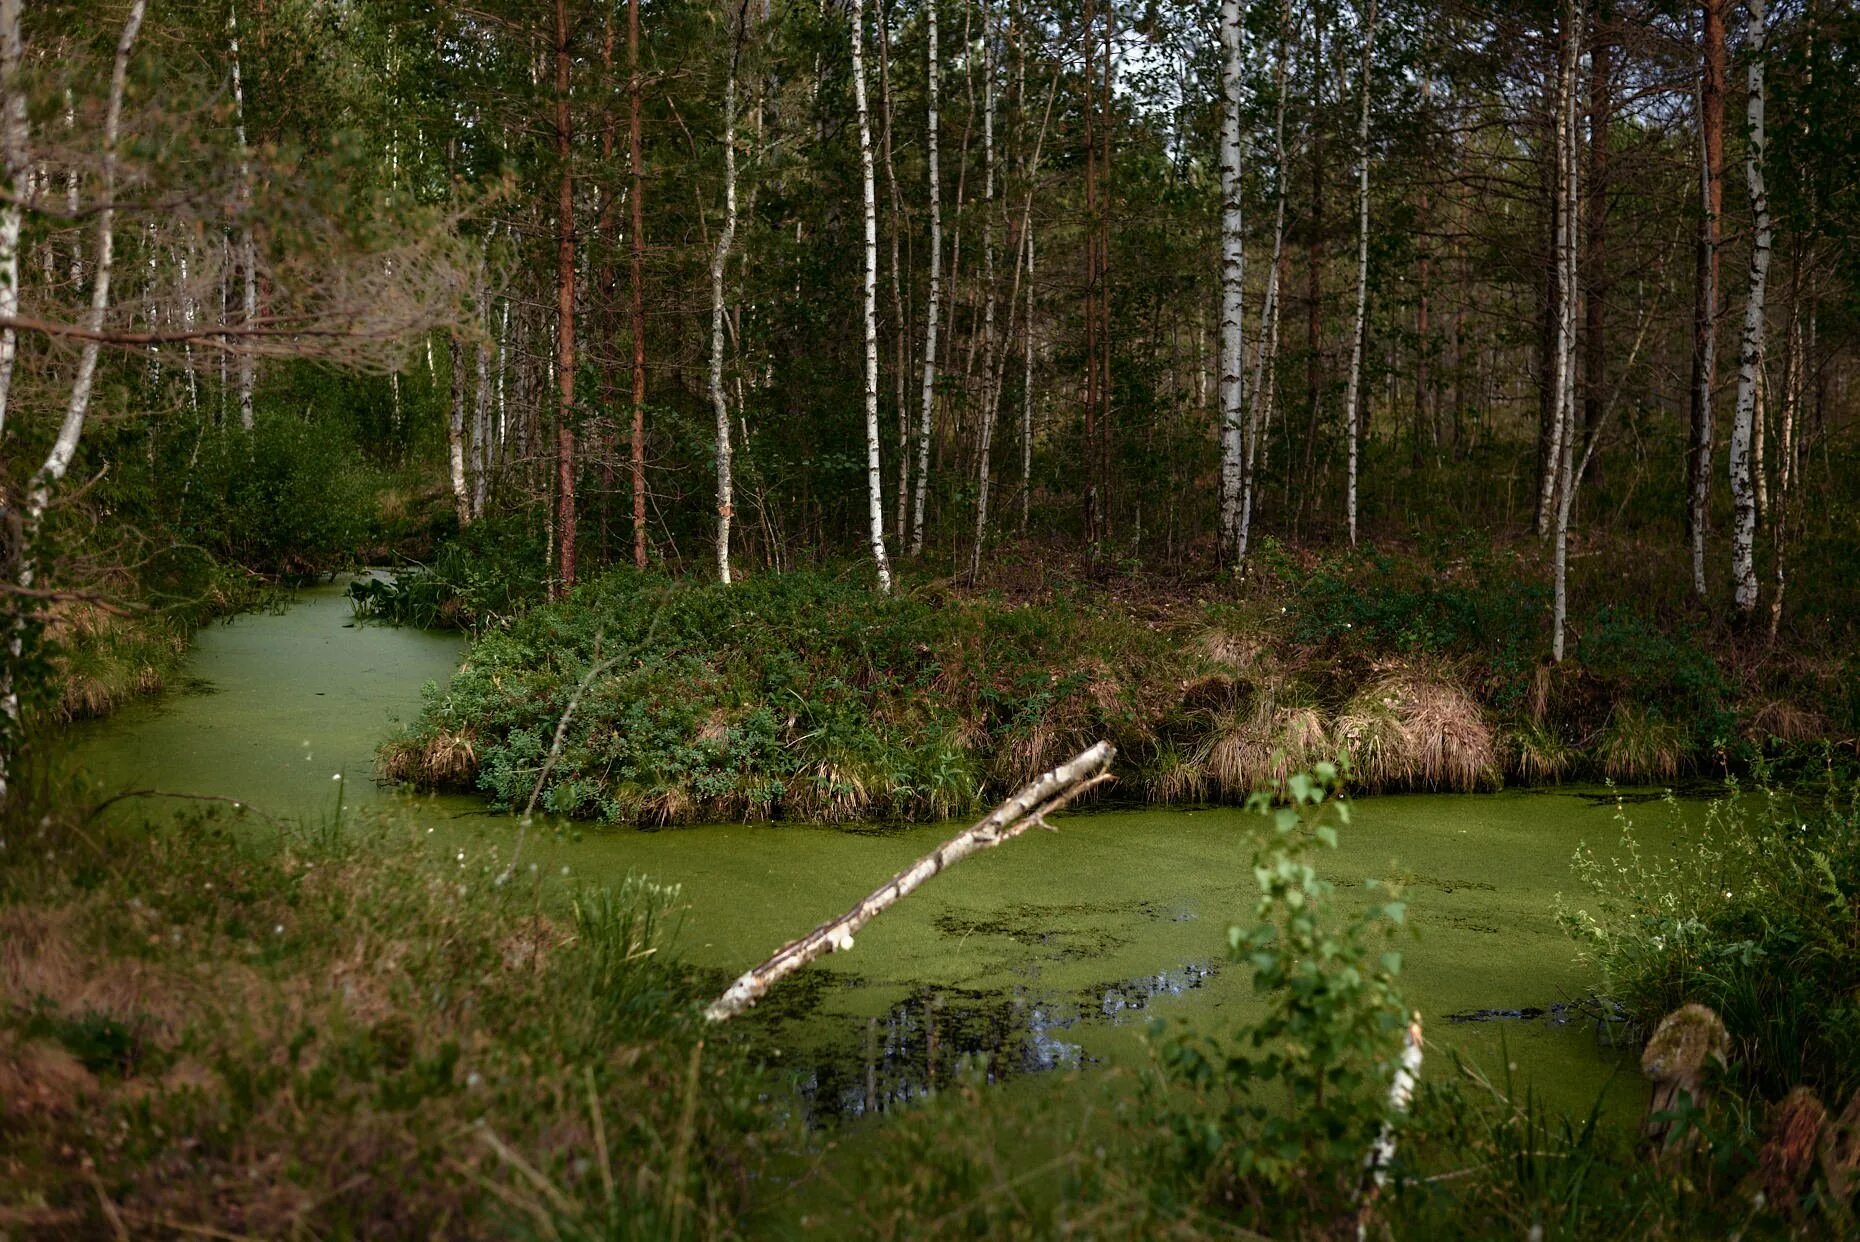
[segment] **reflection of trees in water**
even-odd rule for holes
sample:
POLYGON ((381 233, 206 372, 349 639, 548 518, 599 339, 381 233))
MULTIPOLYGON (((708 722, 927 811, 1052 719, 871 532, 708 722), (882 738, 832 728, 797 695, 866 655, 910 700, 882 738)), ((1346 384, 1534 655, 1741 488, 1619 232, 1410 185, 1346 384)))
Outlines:
POLYGON ((1094 1060, 1066 1034, 1081 1023, 1121 1024, 1160 995, 1175 995, 1200 986, 1215 970, 1210 964, 1192 963, 1152 975, 1093 986, 1074 994, 1039 993, 1023 987, 1010 993, 945 987, 918 989, 883 1015, 866 1019, 863 1032, 816 1048, 794 1079, 809 1125, 886 1111, 959 1081, 999 1082, 1025 1075, 1085 1066, 1094 1060))

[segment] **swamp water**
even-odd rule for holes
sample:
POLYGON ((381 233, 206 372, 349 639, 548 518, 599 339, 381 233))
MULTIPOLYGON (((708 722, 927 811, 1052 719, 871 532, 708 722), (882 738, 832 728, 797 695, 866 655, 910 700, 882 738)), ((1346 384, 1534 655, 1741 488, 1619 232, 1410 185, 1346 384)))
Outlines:
MULTIPOLYGON (((1246 971, 1225 961, 1225 927, 1250 917, 1256 894, 1243 812, 1213 808, 1100 811, 1063 816, 1057 833, 1033 831, 942 876, 867 928, 851 953, 831 956, 781 985, 742 1022, 789 1072, 811 1120, 879 1111, 967 1075, 1002 1080, 1073 1068, 1142 1064, 1144 1027, 1153 1016, 1188 1019, 1211 1031, 1234 1031, 1257 1009, 1246 971)), ((415 821, 456 849, 461 878, 481 883, 505 869, 517 828, 473 798, 412 796, 374 784, 373 748, 419 709, 422 686, 448 678, 464 651, 459 638, 355 622, 341 584, 303 590, 285 610, 241 617, 200 631, 190 658, 191 685, 74 732, 71 755, 103 795, 126 787, 235 799, 275 816, 327 820, 341 805, 364 827, 377 812, 415 821)), ((1549 1105, 1581 1113, 1612 1083, 1624 1117, 1642 1106, 1637 1072, 1609 1049, 1604 1025, 1580 1001, 1591 979, 1552 916, 1557 893, 1576 893, 1568 859, 1581 840, 1606 848, 1617 839, 1611 795, 1556 790, 1362 799, 1321 869, 1344 890, 1374 876, 1403 884, 1416 937, 1402 939, 1404 995, 1424 1015, 1434 1071, 1444 1073, 1450 1048, 1496 1081, 1530 1086, 1549 1105)), ((633 872, 682 888, 681 926, 671 950, 725 980, 852 902, 955 830, 942 826, 719 825, 656 831, 529 832, 520 870, 586 884, 612 883, 633 872)), ((1664 811, 1649 806, 1636 831, 1653 848, 1672 838, 1664 811)))

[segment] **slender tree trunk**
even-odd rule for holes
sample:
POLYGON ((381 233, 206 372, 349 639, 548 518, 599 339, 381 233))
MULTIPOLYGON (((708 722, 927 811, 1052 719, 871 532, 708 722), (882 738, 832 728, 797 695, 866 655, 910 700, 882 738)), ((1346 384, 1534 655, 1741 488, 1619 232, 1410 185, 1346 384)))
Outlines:
POLYGON ((470 493, 466 470, 465 427, 465 384, 463 352, 457 333, 448 336, 450 403, 447 437, 450 486, 453 494, 456 517, 461 528, 469 525, 471 518, 470 493))
POLYGON ((1764 353, 1765 297, 1773 243, 1765 180, 1766 137, 1765 120, 1766 14, 1764 0, 1746 0, 1750 24, 1746 50, 1750 60, 1748 69, 1746 175, 1752 208, 1754 229, 1729 467, 1733 506, 1732 573, 1735 603, 1741 616, 1753 615, 1758 593, 1755 560, 1757 501, 1752 462, 1757 400, 1764 353))
POLYGON ((1222 100, 1220 150, 1221 238, 1221 297, 1219 343, 1219 386, 1221 459, 1218 558, 1222 563, 1239 564, 1245 444, 1244 427, 1244 339, 1243 332, 1244 288, 1243 177, 1241 131, 1244 26, 1241 0, 1222 0, 1220 22, 1222 53, 1222 100))
POLYGON ((558 556, 557 594, 564 594, 575 585, 577 548, 574 421, 576 244, 570 103, 570 70, 569 27, 565 0, 555 0, 555 27, 556 153, 560 165, 557 202, 557 337, 556 341, 557 417, 556 539, 558 556))
MULTIPOLYGON (((4 172, 8 191, 0 205, 0 317, 10 321, 18 315, 20 304, 20 247, 25 205, 31 190, 28 116, 24 88, 20 80, 23 49, 20 27, 22 0, 0 0, 0 172, 4 172)), ((0 438, 4 435, 18 346, 16 329, 0 327, 0 438)))
POLYGON ((1360 89, 1361 94, 1358 133, 1359 168, 1358 187, 1358 256, 1354 326, 1352 334, 1352 351, 1346 391, 1345 412, 1347 446, 1346 513, 1348 533, 1352 547, 1357 543, 1358 477, 1360 426, 1359 397, 1362 385, 1363 355, 1367 325, 1369 234, 1369 141, 1373 43, 1377 18, 1377 0, 1368 0, 1363 20, 1363 42, 1360 89))
POLYGON ((987 0, 979 0, 983 5, 984 134, 984 328, 984 385, 978 448, 978 487, 974 534, 969 569, 971 582, 978 576, 981 552, 985 538, 990 494, 992 444, 1002 388, 999 360, 1005 353, 996 331, 997 280, 996 275, 995 141, 996 98, 993 24, 985 6, 987 0))
POLYGON ((1284 130, 1286 111, 1289 9, 1289 0, 1281 5, 1279 54, 1275 68, 1275 216, 1272 256, 1261 314, 1260 340, 1247 430, 1235 564, 1244 566, 1250 546, 1250 532, 1257 491, 1257 473, 1263 462, 1263 441, 1266 434, 1274 387, 1280 313, 1281 270, 1284 259, 1287 169, 1284 130))
POLYGON ((938 160, 939 117, 938 112, 941 65, 938 43, 937 0, 930 0, 925 9, 928 28, 927 71, 928 75, 927 140, 930 260, 926 320, 921 409, 916 446, 917 459, 913 490, 910 556, 922 555, 925 539, 925 512, 937 370, 938 320, 942 294, 942 238, 940 174, 938 160))
MULTIPOLYGON (((103 136, 96 248, 91 296, 81 322, 87 338, 81 348, 64 418, 47 456, 28 482, 25 507, 16 524, 9 518, 13 543, 13 576, 22 593, 15 604, 4 666, 0 668, 0 723, 8 732, 0 741, 0 805, 10 792, 11 769, 22 716, 18 685, 20 669, 34 632, 29 600, 36 581, 35 542, 54 487, 63 480, 74 457, 85 426, 94 385, 113 276, 118 149, 129 60, 145 16, 147 0, 133 0, 114 53, 103 136)), ((0 57, 9 88, 17 90, 20 47, 18 10, 9 4, 0 8, 0 57)), ((10 96, 3 101, 8 145, 23 141, 23 122, 10 96)))
POLYGON ((739 10, 731 67, 725 90, 723 140, 725 168, 724 194, 725 216, 711 264, 712 317, 709 368, 709 389, 716 420, 716 561, 720 583, 731 583, 730 535, 733 512, 733 462, 730 414, 723 387, 723 359, 725 339, 725 272, 737 225, 735 134, 738 65, 740 58, 743 16, 739 10))
MULTIPOLYGON (((236 8, 229 7, 229 33, 236 141, 240 152, 238 193, 241 219, 239 238, 239 263, 242 274, 242 308, 244 322, 250 323, 257 318, 256 246, 251 219, 253 187, 244 113, 244 98, 236 8)), ((241 350, 237 357, 238 396, 242 428, 249 432, 254 426, 254 392, 256 376, 256 358, 249 350, 241 350)))
POLYGON ((902 237, 905 219, 901 187, 897 178, 893 148, 893 133, 896 110, 890 70, 889 41, 889 17, 882 3, 876 4, 875 23, 880 59, 881 106, 883 110, 882 147, 890 210, 890 286, 894 353, 893 376, 897 423, 898 469, 895 501, 894 536, 901 548, 908 546, 910 447, 909 375, 910 369, 909 329, 903 293, 902 237))
POLYGON ((891 574, 885 542, 878 414, 878 354, 876 292, 877 247, 875 173, 863 54, 863 24, 864 0, 857 0, 851 16, 853 82, 859 134, 864 222, 863 302, 865 357, 864 387, 869 535, 880 594, 890 594, 891 574))
POLYGON ((1722 212, 1725 73, 1725 43, 1724 0, 1702 0, 1703 60, 1699 91, 1701 178, 1701 212, 1697 262, 1688 465, 1687 535, 1692 559, 1694 592, 1702 598, 1706 593, 1705 555, 1710 503, 1710 470, 1713 451, 1713 397, 1716 384, 1716 342, 1719 293, 1719 250, 1722 212))
POLYGON ((640 21, 638 0, 629 0, 628 37, 629 87, 629 154, 631 177, 631 215, 632 421, 630 451, 634 564, 642 571, 647 567, 645 443, 646 360, 643 285, 644 231, 642 140, 642 84, 639 66, 640 21))
POLYGON ((1563 63, 1559 68, 1556 168, 1557 284, 1554 435, 1556 500, 1554 524, 1553 659, 1559 663, 1564 659, 1566 638, 1568 537, 1575 490, 1574 444, 1577 434, 1575 411, 1576 324, 1580 262, 1578 230, 1580 202, 1578 182, 1581 107, 1577 97, 1582 33, 1581 0, 1572 0, 1564 14, 1563 63))

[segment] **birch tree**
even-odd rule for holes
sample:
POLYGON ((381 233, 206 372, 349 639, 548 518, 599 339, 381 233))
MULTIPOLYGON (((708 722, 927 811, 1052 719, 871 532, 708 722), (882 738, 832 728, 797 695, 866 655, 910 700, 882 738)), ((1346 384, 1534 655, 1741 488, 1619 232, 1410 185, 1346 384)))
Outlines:
MULTIPOLYGON (((0 670, 0 724, 7 732, 0 740, 0 806, 10 793, 11 760, 22 717, 18 680, 32 626, 26 602, 35 588, 37 569, 34 546, 54 488, 65 478, 78 447, 88 415, 110 301, 114 259, 119 141, 129 61, 146 13, 146 0, 133 0, 115 48, 101 146, 101 167, 91 294, 80 324, 83 341, 63 420, 46 456, 27 484, 24 510, 15 527, 12 567, 20 594, 8 635, 5 667, 0 670)), ((9 0, 0 9, 0 64, 9 94, 0 104, 5 119, 8 148, 24 139, 23 101, 16 107, 21 49, 19 5, 9 0)), ((0 513, 0 527, 13 525, 11 514, 0 513)), ((13 300, 17 306, 17 274, 14 270, 13 300)))
POLYGON ((1285 125, 1290 16, 1289 2, 1281 4, 1279 52, 1275 68, 1274 176, 1275 212, 1272 255, 1262 306, 1260 336, 1242 472, 1239 522, 1235 548, 1235 564, 1244 566, 1250 545, 1250 530, 1257 488, 1256 481, 1276 383, 1276 362, 1280 315, 1280 282, 1285 238, 1288 170, 1285 143, 1285 125))
POLYGON ((1572 0, 1565 12, 1557 95, 1554 194, 1556 289, 1552 451, 1554 455, 1555 513, 1554 519, 1552 657, 1559 664, 1565 655, 1568 537, 1575 492, 1574 442, 1577 432, 1575 390, 1576 326, 1579 274, 1579 210, 1578 175, 1581 108, 1578 99, 1583 14, 1578 0, 1572 0))
POLYGON ((1362 20, 1363 34, 1360 80, 1360 109, 1358 131, 1358 252, 1355 311, 1345 405, 1347 448, 1346 513, 1350 543, 1354 546, 1357 541, 1358 487, 1360 426, 1359 407, 1367 317, 1370 207, 1369 192, 1369 146, 1373 43, 1377 21, 1377 0, 1369 0, 1362 20))
POLYGON ((1240 0, 1222 0, 1220 26, 1222 50, 1222 105, 1220 151, 1221 223, 1221 300, 1219 342, 1219 387, 1221 456, 1219 549, 1221 560, 1238 563, 1239 555, 1244 459, 1244 341, 1243 334, 1244 280, 1243 191, 1241 135, 1243 7, 1240 0))
MULTIPOLYGON (((239 195, 241 211, 238 252, 242 279, 242 311, 247 323, 254 321, 258 314, 257 296, 256 245, 250 218, 253 195, 252 177, 244 105, 244 95, 236 5, 230 5, 228 23, 231 60, 231 77, 234 106, 235 136, 239 152, 239 195)), ((254 426, 254 392, 256 376, 256 359, 248 351, 238 357, 238 400, 242 428, 249 432, 254 426)))
POLYGON ((1716 346, 1719 293, 1719 247, 1722 211, 1725 68, 1725 0, 1701 0, 1702 63, 1698 89, 1700 210, 1694 321, 1688 464, 1689 491, 1686 523, 1695 595, 1706 595, 1706 542, 1710 505, 1710 478, 1713 449, 1713 399, 1716 386, 1716 346))
POLYGON ((725 215, 710 266, 711 302, 711 331, 709 365, 709 389, 716 422, 716 561, 720 583, 731 583, 730 540, 733 511, 733 461, 730 414, 723 384, 723 360, 725 341, 725 273, 737 226, 737 175, 735 153, 735 132, 738 74, 747 0, 736 13, 731 64, 725 87, 723 115, 724 185, 725 215))
POLYGON ((864 0, 854 0, 851 25, 852 70, 859 139, 864 225, 863 248, 864 394, 869 535, 880 594, 890 594, 891 576, 884 532, 878 410, 878 344, 876 299, 877 252, 875 169, 863 55, 863 26, 864 0))
POLYGON ((1754 233, 1749 272, 1729 466, 1733 511, 1732 538, 1732 571, 1735 605, 1742 616, 1749 617, 1756 608, 1758 591, 1755 564, 1757 497, 1753 477, 1753 438, 1764 351, 1765 299, 1773 242, 1765 177, 1765 65, 1767 26, 1764 0, 1748 0, 1749 11, 1746 176, 1753 216, 1754 233))
POLYGON ((930 264, 925 319, 925 339, 920 416, 916 444, 917 463, 913 487, 910 556, 920 556, 924 548, 927 484, 937 370, 938 321, 942 296, 942 241, 939 154, 939 93, 941 62, 938 43, 937 0, 926 3, 927 37, 927 144, 930 264))

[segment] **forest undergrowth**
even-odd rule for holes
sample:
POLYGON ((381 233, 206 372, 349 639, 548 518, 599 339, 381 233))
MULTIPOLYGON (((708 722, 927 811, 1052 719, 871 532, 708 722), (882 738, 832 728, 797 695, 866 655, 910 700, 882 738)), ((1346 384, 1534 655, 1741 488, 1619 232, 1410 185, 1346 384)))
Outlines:
POLYGON ((386 619, 475 625, 478 635, 459 675, 432 692, 417 723, 381 750, 382 775, 426 788, 482 791, 505 807, 526 797, 554 747, 542 801, 551 812, 615 823, 671 824, 709 820, 936 819, 967 812, 1101 736, 1120 747, 1119 796, 1160 802, 1237 801, 1321 760, 1341 761, 1355 790, 1473 790, 1571 780, 1659 783, 1722 778, 1760 763, 1809 774, 1852 762, 1860 694, 1838 642, 1776 646, 1749 635, 1717 632, 1634 591, 1574 615, 1571 659, 1549 661, 1543 622, 1548 597, 1530 564, 1503 550, 1468 559, 1435 548, 1314 554, 1266 540, 1242 577, 1174 578, 1055 562, 1033 549, 1008 550, 982 582, 911 576, 893 599, 873 595, 853 569, 758 575, 729 586, 618 569, 550 604, 522 584, 526 550, 540 580, 540 550, 513 545, 508 529, 482 522, 427 569, 356 589, 358 611, 386 619))

